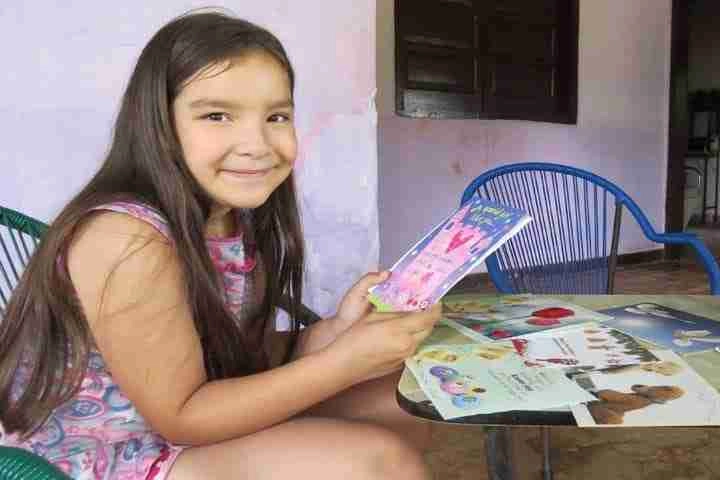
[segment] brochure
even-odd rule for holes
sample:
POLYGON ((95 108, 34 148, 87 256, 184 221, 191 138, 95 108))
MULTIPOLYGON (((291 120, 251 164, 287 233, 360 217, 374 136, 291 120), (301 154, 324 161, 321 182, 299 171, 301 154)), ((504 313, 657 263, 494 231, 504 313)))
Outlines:
POLYGON ((582 405, 575 405, 571 409, 579 426, 697 426, 720 425, 720 396, 716 390, 699 375, 677 354, 668 350, 657 350, 652 352, 659 358, 658 362, 622 367, 615 369, 578 374, 572 377, 575 382, 593 395, 595 399, 582 405))
POLYGON ((652 303, 640 303, 601 311, 613 317, 603 323, 664 348, 668 348, 681 354, 712 349, 720 345, 720 322, 704 317, 652 303))
POLYGON ((513 300, 514 297, 504 297, 499 299, 491 306, 484 306, 478 311, 474 311, 466 305, 461 307, 449 301, 442 322, 476 341, 483 342, 521 337, 540 332, 562 328, 587 326, 610 320, 609 316, 553 298, 541 296, 522 297, 522 301, 513 300))
POLYGON ((560 368, 572 367, 576 371, 584 371, 599 370, 627 365, 633 365, 645 362, 657 361, 657 357, 649 350, 645 348, 630 335, 605 326, 589 324, 583 328, 574 329, 569 331, 557 331, 546 333, 539 333, 528 338, 518 338, 511 340, 517 352, 522 355, 528 366, 540 366, 560 368))
POLYGON ((426 347, 406 361, 406 365, 416 378, 421 388, 445 420, 464 416, 514 410, 542 410, 588 402, 594 397, 565 376, 561 369, 533 368, 525 366, 521 357, 513 352, 513 346, 508 344, 501 346, 493 344, 463 344, 426 347))
POLYGON ((506 206, 475 196, 429 232, 391 267, 391 278, 369 290, 369 299, 379 311, 411 311, 425 308, 435 303, 469 272, 532 220, 528 215, 520 210, 506 206))

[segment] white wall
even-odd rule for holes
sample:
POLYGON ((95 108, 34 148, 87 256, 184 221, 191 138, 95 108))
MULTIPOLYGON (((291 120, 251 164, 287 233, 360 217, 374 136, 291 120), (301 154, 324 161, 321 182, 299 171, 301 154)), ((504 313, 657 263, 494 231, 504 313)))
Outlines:
MULTIPOLYGON (((4 2, 0 8, 0 41, 3 47, 3 73, 0 77, 0 154, 3 172, 0 182, 0 203, 49 222, 99 165, 108 143, 114 114, 131 68, 143 45, 163 23, 191 8, 203 7, 208 2, 172 0, 105 2, 79 0, 68 2, 4 2)), ((375 88, 375 2, 371 0, 267 0, 260 2, 227 0, 211 3, 229 8, 237 15, 266 26, 282 39, 297 70, 297 90, 296 95, 301 151, 298 168, 305 229, 308 239, 309 289, 307 301, 321 313, 331 312, 340 294, 361 274, 376 267, 378 254, 377 210, 376 117, 370 100, 375 88)))
MULTIPOLYGON (((378 0, 378 36, 379 140, 379 211, 382 264, 389 265, 425 231, 458 204, 461 192, 473 178, 496 165, 527 161, 548 161, 586 168, 617 183, 639 203, 657 230, 664 230, 665 214, 671 1, 667 0, 580 0, 579 88, 578 124, 572 126, 532 122, 488 120, 425 120, 401 118, 394 115, 393 0, 378 0)), ((655 244, 644 239, 639 229, 627 221, 621 239, 621 253, 657 248, 655 244)))

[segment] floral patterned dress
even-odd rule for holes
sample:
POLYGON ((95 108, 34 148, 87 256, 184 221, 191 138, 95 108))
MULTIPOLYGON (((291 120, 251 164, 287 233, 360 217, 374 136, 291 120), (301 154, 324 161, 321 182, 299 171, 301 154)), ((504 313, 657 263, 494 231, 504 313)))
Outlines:
MULTIPOLYGON (((22 440, 16 435, 5 435, 0 424, 0 444, 24 448, 44 457, 72 478, 82 480, 164 480, 174 461, 185 447, 172 444, 153 431, 114 381, 99 352, 95 350, 90 355, 88 368, 79 391, 72 399, 55 410, 44 425, 28 439, 22 440)), ((262 263, 256 262, 255 245, 241 234, 231 238, 208 238, 207 243, 210 255, 217 269, 223 276, 228 306, 239 319, 249 313, 262 300, 253 287, 262 263)), ((148 222, 169 239, 168 225, 163 217, 150 207, 137 203, 115 202, 94 208, 124 213, 148 222)), ((27 364, 19 370, 16 382, 19 391, 28 368, 27 364)))

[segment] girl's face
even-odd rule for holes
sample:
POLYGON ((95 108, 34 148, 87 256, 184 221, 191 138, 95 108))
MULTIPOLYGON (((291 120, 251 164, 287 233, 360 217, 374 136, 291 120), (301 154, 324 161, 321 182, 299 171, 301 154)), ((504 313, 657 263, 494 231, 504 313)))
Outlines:
POLYGON ((187 166, 201 186, 214 201, 213 211, 222 211, 233 208, 254 208, 263 204, 274 190, 289 176, 297 153, 297 147, 293 116, 292 95, 288 75, 280 63, 271 55, 261 52, 252 52, 232 60, 231 65, 222 63, 198 74, 187 83, 173 102, 173 118, 187 166))

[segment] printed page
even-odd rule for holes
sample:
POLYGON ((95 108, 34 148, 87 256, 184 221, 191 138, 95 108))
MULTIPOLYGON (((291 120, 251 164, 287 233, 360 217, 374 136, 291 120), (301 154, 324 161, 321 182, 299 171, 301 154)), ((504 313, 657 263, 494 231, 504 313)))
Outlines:
POLYGON ((653 350, 654 355, 660 360, 658 362, 622 367, 616 369, 579 374, 572 377, 577 384, 594 395, 593 401, 572 407, 572 411, 579 426, 619 427, 624 426, 699 426, 720 425, 720 396, 717 391, 693 370, 680 356, 669 350, 653 350))
POLYGON ((612 320, 606 321, 605 324, 654 344, 682 354, 709 350, 720 345, 720 323, 708 318, 677 310, 654 303, 640 303, 602 311, 612 316, 612 320))
POLYGON ((516 338, 511 341, 518 352, 526 361, 527 365, 561 368, 567 368, 571 367, 576 371, 590 371, 657 361, 657 357, 649 350, 645 348, 630 335, 608 327, 596 324, 589 324, 584 327, 567 331, 550 331, 536 334, 526 338, 516 338))
POLYGON ((443 418, 448 419, 477 414, 485 414, 513 410, 541 410, 566 406, 588 401, 593 397, 566 377, 561 370, 525 367, 522 359, 513 352, 514 347, 510 344, 486 344, 449 345, 426 347, 406 361, 406 365, 417 379, 420 386, 443 418))
POLYGON ((532 296, 518 299, 512 297, 502 298, 490 307, 483 306, 480 312, 473 311, 471 306, 460 307, 452 302, 447 303, 442 322, 468 337, 480 342, 511 339, 517 337, 526 337, 532 334, 559 329, 570 329, 581 328, 596 323, 608 321, 611 317, 583 307, 552 298, 532 296), (494 320, 497 318, 505 318, 505 320, 494 320))

